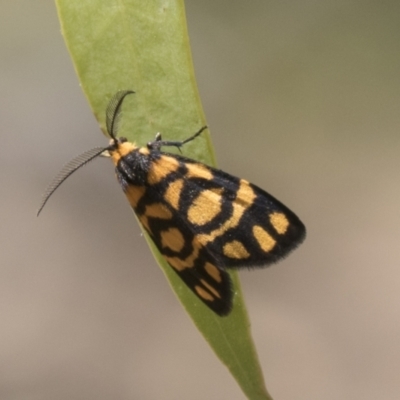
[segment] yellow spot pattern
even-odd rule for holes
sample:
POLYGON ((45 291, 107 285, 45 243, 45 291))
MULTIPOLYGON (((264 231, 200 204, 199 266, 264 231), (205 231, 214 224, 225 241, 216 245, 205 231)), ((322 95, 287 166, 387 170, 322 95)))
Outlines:
POLYGON ((206 262, 205 266, 204 267, 206 271, 216 282, 220 283, 222 280, 222 278, 220 272, 217 267, 216 268, 213 264, 206 262))
POLYGON ((211 171, 205 166, 201 164, 194 164, 188 163, 185 165, 187 169, 187 172, 185 176, 187 178, 202 178, 208 180, 209 180, 213 179, 213 175, 211 171))
POLYGON ((179 167, 179 162, 175 158, 168 156, 161 156, 159 159, 152 162, 148 175, 147 180, 150 185, 156 184, 162 181, 165 177, 171 173, 176 171, 179 167))
POLYGON ((227 257, 232 258, 239 259, 248 258, 250 255, 241 242, 237 241, 238 240, 233 240, 233 241, 226 243, 223 247, 223 252, 227 257))
POLYGON ((194 288, 198 295, 205 300, 212 301, 214 301, 214 297, 200 286, 196 285, 194 288))
POLYGON ((200 281, 212 294, 216 297, 221 298, 221 297, 217 290, 213 287, 207 282, 203 279, 200 279, 200 281))
POLYGON ((161 232, 161 239, 162 247, 167 247, 171 249, 172 251, 179 252, 181 251, 183 247, 185 242, 182 233, 176 228, 171 228, 169 229, 161 232))
POLYGON ((136 208, 138 203, 143 196, 146 190, 144 186, 129 185, 126 189, 125 193, 131 206, 135 209, 136 208))
POLYGON ((219 214, 221 210, 221 196, 210 190, 203 190, 193 201, 188 211, 188 219, 192 224, 203 225, 209 222, 219 214))
POLYGON ((276 244, 276 241, 270 236, 268 232, 267 232, 260 226, 254 226, 253 229, 253 234, 259 245, 264 252, 268 252, 272 250, 276 244))
POLYGON ((270 214, 269 218, 271 223, 275 229, 278 234, 285 234, 289 225, 289 222, 286 217, 283 213, 282 213, 275 212, 270 214))
POLYGON ((165 193, 164 197, 167 202, 175 209, 178 210, 179 205, 179 201, 184 182, 183 179, 179 179, 174 181, 170 183, 165 193))
POLYGON ((245 208, 249 207, 253 202, 256 197, 256 196, 248 181, 241 179, 240 182, 240 186, 235 200, 235 204, 236 202, 240 204, 245 208))

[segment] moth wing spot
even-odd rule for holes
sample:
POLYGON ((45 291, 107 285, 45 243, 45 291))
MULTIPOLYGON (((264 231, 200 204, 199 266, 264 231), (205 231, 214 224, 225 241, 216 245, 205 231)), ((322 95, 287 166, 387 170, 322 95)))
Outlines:
POLYGON ((206 180, 211 180, 213 179, 213 175, 212 173, 205 165, 197 163, 191 164, 192 163, 188 163, 184 166, 186 166, 187 170, 185 177, 190 179, 191 178, 202 178, 206 180))
POLYGON ((272 238, 272 236, 261 227, 262 226, 257 226, 257 225, 253 227, 253 235, 256 240, 261 248, 264 252, 269 252, 273 249, 276 244, 276 240, 272 238))
POLYGON ((174 181, 169 184, 164 195, 165 200, 175 209, 178 210, 179 206, 179 202, 184 183, 183 179, 179 179, 174 181))
POLYGON ((179 167, 179 161, 173 157, 162 155, 159 159, 155 160, 151 163, 147 178, 148 184, 152 185, 156 184, 160 182, 167 176, 171 173, 176 171, 179 167))
POLYGON ((203 279, 200 279, 200 281, 206 288, 206 289, 214 295, 214 297, 221 299, 221 297, 218 291, 207 282, 203 279))
POLYGON ((214 297, 208 292, 201 287, 202 286, 196 285, 194 288, 194 289, 198 295, 198 296, 207 301, 214 301, 214 297))
POLYGON ((275 212, 274 212, 270 214, 269 218, 272 225, 273 226, 277 233, 282 235, 285 234, 289 225, 289 221, 283 213, 275 212))
POLYGON ((192 205, 189 207, 187 215, 189 221, 193 224, 200 225, 204 225, 209 222, 218 215, 221 211, 221 196, 218 194, 210 190, 203 190, 193 201, 192 205))
POLYGON ((175 228, 171 228, 169 229, 161 232, 161 239, 162 247, 167 247, 173 251, 177 253, 181 251, 184 246, 185 243, 184 238, 182 234, 179 229, 175 228))
POLYGON ((212 264, 208 262, 206 262, 204 267, 209 276, 211 276, 215 281, 219 283, 222 281, 222 277, 220 272, 218 268, 212 264))
POLYGON ((253 190, 248 181, 241 179, 235 202, 240 203, 245 209, 252 205, 256 197, 256 195, 253 190))
POLYGON ((230 258, 239 259, 241 259, 248 258, 250 255, 242 243, 236 240, 232 240, 234 241, 227 242, 223 247, 223 251, 224 255, 230 258))
POLYGON ((125 191, 125 193, 132 208, 133 207, 135 210, 140 200, 143 196, 145 194, 146 190, 145 186, 139 186, 131 184, 129 185, 128 185, 125 191))

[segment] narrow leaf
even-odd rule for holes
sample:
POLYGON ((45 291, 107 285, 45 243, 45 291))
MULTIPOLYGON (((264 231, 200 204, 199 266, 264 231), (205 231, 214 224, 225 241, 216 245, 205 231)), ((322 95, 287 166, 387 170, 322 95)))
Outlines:
MULTIPOLYGON (((185 139, 206 124, 195 81, 186 24, 183 0, 84 0, 56 0, 63 33, 82 87, 97 119, 105 133, 105 112, 108 101, 118 90, 134 90, 136 94, 128 97, 124 104, 119 134, 141 145, 153 139, 156 132, 162 132, 164 138, 176 140, 185 139)), ((249 399, 272 399, 266 391, 261 370, 250 333, 249 322, 236 272, 232 274, 236 294, 232 313, 226 317, 219 317, 205 307, 182 282, 167 264, 153 245, 149 242, 157 259, 173 289, 198 328, 222 362, 226 365, 249 399)), ((208 132, 184 147, 184 155, 215 166, 213 151, 208 132)))

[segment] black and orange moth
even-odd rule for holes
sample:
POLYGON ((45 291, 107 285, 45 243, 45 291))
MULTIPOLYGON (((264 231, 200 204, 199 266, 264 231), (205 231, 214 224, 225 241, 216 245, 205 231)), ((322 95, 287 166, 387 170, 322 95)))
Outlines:
POLYGON ((246 267, 262 267, 279 261, 299 245, 305 239, 305 227, 298 217, 284 205, 265 191, 245 180, 180 155, 163 152, 162 147, 175 147, 179 149, 186 143, 195 139, 205 130, 205 126, 192 136, 183 141, 164 141, 159 134, 143 148, 117 135, 122 103, 125 97, 134 91, 118 91, 111 100, 106 111, 106 128, 111 139, 109 145, 87 151, 67 164, 47 189, 39 209, 38 215, 50 197, 65 179, 83 165, 102 154, 110 156, 114 164, 117 178, 141 224, 167 262, 182 280, 203 303, 220 316, 226 315, 231 311, 234 292, 228 270, 246 267))

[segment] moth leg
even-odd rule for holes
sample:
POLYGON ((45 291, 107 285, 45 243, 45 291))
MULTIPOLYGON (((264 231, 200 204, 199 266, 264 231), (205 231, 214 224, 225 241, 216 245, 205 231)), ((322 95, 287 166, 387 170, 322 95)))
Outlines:
POLYGON ((162 140, 161 133, 157 133, 154 141, 148 143, 147 145, 148 149, 160 150, 162 146, 163 147, 177 147, 181 152, 181 147, 185 144, 193 140, 201 134, 207 127, 208 126, 203 126, 200 130, 190 137, 182 141, 166 141, 162 140))

